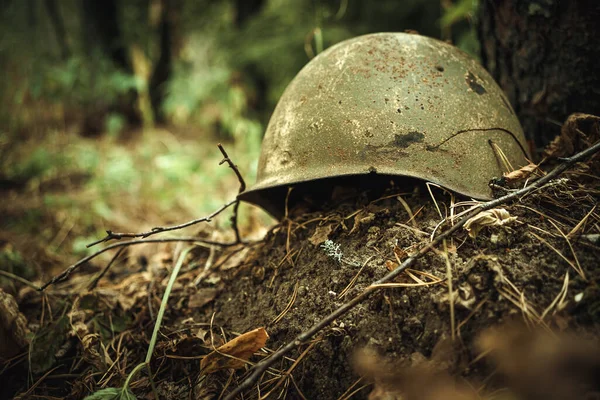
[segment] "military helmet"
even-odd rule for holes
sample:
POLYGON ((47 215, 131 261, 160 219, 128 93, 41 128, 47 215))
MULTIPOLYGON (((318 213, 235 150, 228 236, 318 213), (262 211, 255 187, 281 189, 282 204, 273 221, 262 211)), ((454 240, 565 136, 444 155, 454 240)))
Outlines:
POLYGON ((299 183, 335 177, 375 174, 419 178, 476 199, 490 199, 492 195, 488 182, 508 170, 507 166, 517 168, 527 164, 526 142, 520 124, 504 94, 489 74, 475 59, 448 43, 415 34, 397 33, 377 33, 346 40, 328 49, 310 61, 296 76, 282 95, 269 122, 263 141, 255 184, 238 198, 263 207, 273 214, 280 214, 284 201, 273 193, 299 183))

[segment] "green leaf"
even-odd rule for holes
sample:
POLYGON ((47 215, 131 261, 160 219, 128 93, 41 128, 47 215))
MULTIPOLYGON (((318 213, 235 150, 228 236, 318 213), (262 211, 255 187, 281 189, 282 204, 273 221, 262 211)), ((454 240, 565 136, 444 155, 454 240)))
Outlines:
POLYGON ((460 0, 459 2, 455 3, 450 7, 446 10, 440 21, 440 25, 444 28, 449 27, 462 20, 463 20, 476 13, 478 4, 477 1, 469 0, 460 0))
POLYGON ((84 400, 137 400, 136 396, 127 388, 105 388, 94 393, 84 398, 84 400))
POLYGON ((84 400, 108 400, 119 399, 120 397, 121 390, 117 388, 106 388, 101 390, 100 390, 84 398, 84 400))

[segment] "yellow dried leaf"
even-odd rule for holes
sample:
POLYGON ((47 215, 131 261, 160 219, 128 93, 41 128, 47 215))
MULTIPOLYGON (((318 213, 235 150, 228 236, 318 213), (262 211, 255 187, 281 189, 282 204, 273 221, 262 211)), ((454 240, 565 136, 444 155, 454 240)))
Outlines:
POLYGON ((250 356, 264 346, 269 336, 264 328, 261 327, 243 334, 222 345, 202 359, 201 364, 201 370, 203 374, 209 374, 224 369, 237 369, 243 367, 250 356))
POLYGON ((504 174, 503 175, 507 183, 511 183, 525 179, 529 177, 534 173, 538 172, 538 164, 531 163, 517 170, 512 171, 504 174))
POLYGON ((408 257, 408 253, 403 249, 397 246, 395 246, 393 250, 395 255, 398 262, 402 261, 408 257))
POLYGON ((317 246, 327 240, 332 230, 332 224, 328 224, 326 225, 318 226, 315 231, 313 235, 309 238, 309 240, 313 245, 317 246))
POLYGON ((386 260, 385 264, 388 271, 392 271, 397 268, 399 264, 395 262, 390 260, 386 260))
POLYGON ((470 237, 474 238, 483 227, 488 226, 501 226, 516 220, 518 217, 511 217, 509 213, 506 209, 499 208, 481 212, 471 218, 465 223, 464 227, 468 232, 470 237))

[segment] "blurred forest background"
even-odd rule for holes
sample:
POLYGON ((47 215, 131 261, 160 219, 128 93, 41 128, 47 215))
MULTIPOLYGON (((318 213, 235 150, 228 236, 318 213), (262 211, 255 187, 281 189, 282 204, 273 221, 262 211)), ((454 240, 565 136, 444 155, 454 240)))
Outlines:
MULTIPOLYGON (((0 266, 26 278, 34 272, 18 271, 25 265, 24 254, 43 270, 87 253, 86 244, 104 236, 104 230, 139 231, 155 226, 182 222, 208 214, 237 195, 238 183, 230 169, 217 164, 222 158, 215 144, 221 141, 249 184, 253 182, 262 135, 275 104, 292 77, 316 54, 339 41, 369 32, 415 30, 422 34, 450 41, 477 57, 480 51, 475 32, 476 0, 377 0, 102 0, 0 0, 0 62, 4 75, 0 83, 0 220, 0 266)), ((247 205, 242 210, 243 229, 248 233, 269 222, 268 217, 247 205)), ((228 224, 227 217, 220 217, 217 224, 228 224)))

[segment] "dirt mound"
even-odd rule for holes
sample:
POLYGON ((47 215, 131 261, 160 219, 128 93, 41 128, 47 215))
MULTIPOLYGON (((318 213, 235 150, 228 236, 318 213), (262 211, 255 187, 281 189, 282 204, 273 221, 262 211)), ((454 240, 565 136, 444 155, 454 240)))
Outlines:
MULTIPOLYGON (((523 319, 530 325, 550 329, 582 331, 594 336, 598 334, 600 296, 595 283, 600 275, 597 266, 600 248, 590 242, 597 227, 588 215, 597 202, 597 193, 586 190, 575 181, 564 178, 546 190, 527 196, 518 203, 504 207, 510 220, 503 225, 485 226, 472 238, 465 229, 447 241, 446 246, 424 256, 397 280, 398 287, 383 288, 322 331, 312 343, 303 346, 289 356, 294 359, 310 346, 310 350, 295 369, 288 394, 310 398, 339 398, 364 384, 353 370, 352 358, 357 349, 366 347, 386 359, 408 367, 443 354, 441 364, 450 374, 485 383, 485 388, 494 389, 499 385, 487 363, 480 358, 474 341, 485 329, 507 321, 523 319)), ((244 332, 263 325, 271 336, 268 347, 277 348, 290 341, 394 268, 405 258, 427 243, 440 226, 442 219, 461 212, 474 203, 452 197, 435 187, 432 193, 421 187, 408 194, 392 188, 382 197, 373 201, 357 200, 341 203, 327 210, 284 219, 264 240, 242 267, 231 271, 226 290, 214 303, 215 321, 229 330, 244 332)), ((268 391, 268 377, 264 376, 264 392, 268 391)), ((366 397, 369 390, 365 388, 357 397, 366 397)))

